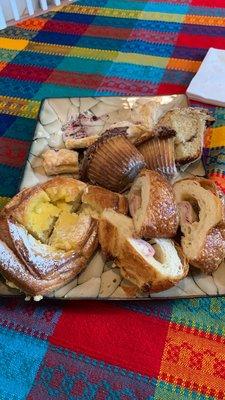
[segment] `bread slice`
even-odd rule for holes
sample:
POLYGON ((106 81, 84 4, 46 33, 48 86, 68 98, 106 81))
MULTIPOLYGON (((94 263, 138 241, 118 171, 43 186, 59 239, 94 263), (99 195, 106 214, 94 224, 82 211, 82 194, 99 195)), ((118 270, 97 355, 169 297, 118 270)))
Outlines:
POLYGON ((162 129, 162 127, 175 132, 175 159, 177 163, 181 165, 187 163, 194 161, 201 157, 203 144, 203 138, 206 127, 214 122, 214 118, 210 115, 208 111, 203 109, 197 108, 187 107, 189 108, 178 108, 168 111, 159 121, 156 127, 156 131, 158 129, 162 129))
POLYGON ((225 256, 225 243, 222 229, 224 225, 224 208, 220 198, 215 190, 214 185, 210 185, 208 180, 200 179, 186 179, 176 182, 174 185, 175 198, 179 209, 181 230, 183 234, 182 241, 182 248, 190 263, 207 273, 212 273, 210 272, 215 271, 225 256))
POLYGON ((172 186, 160 173, 148 170, 142 170, 139 174, 132 186, 128 196, 129 208, 134 224, 137 235, 146 239, 155 237, 170 238, 175 236, 178 226, 178 210, 175 201, 172 186))
POLYGON ((172 286, 187 275, 188 271, 188 267, 186 261, 181 252, 177 250, 173 242, 168 239, 154 239, 151 243, 135 237, 135 233, 132 219, 116 212, 112 210, 105 210, 102 214, 99 226, 99 240, 104 253, 114 258, 121 272, 122 276, 135 285, 142 291, 149 291, 153 292, 165 290, 172 286))

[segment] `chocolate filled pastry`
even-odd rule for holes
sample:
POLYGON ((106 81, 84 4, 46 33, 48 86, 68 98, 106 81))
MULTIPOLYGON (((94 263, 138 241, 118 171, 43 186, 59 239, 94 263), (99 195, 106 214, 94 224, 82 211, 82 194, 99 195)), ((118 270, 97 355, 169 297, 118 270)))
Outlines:
POLYGON ((47 176, 62 174, 66 174, 68 173, 78 175, 79 171, 78 157, 78 153, 75 151, 64 149, 57 150, 49 149, 42 155, 43 161, 43 166, 47 176))
POLYGON ((177 173, 177 170, 175 162, 175 147, 174 143, 175 137, 175 131, 162 127, 161 129, 160 127, 154 131, 154 135, 149 139, 137 147, 144 158, 148 168, 152 170, 157 171, 165 175, 169 180, 175 177, 177 173))
POLYGON ((103 251, 106 256, 114 258, 116 264, 120 269, 121 275, 136 286, 142 291, 152 292, 156 292, 168 289, 185 277, 188 272, 188 265, 181 249, 173 243, 171 239, 155 238, 149 242, 136 237, 134 226, 131 218, 118 213, 112 210, 105 210, 102 214, 99 224, 99 240, 103 251))
POLYGON ((91 213, 91 212, 95 212, 95 215, 99 215, 106 209, 112 209, 123 214, 128 214, 128 202, 127 198, 123 195, 113 192, 101 187, 97 186, 89 185, 84 191, 82 198, 82 203, 83 211, 91 213))
POLYGON ((216 270, 225 257, 224 216, 224 202, 220 192, 211 181, 202 178, 200 179, 186 179, 176 182, 174 185, 175 198, 179 209, 181 230, 183 235, 181 240, 182 248, 191 265, 201 269, 204 273, 211 273, 216 270))
POLYGON ((128 197, 129 207, 130 213, 133 218, 135 230, 139 237, 148 238, 156 237, 159 238, 171 238, 175 236, 177 231, 179 219, 177 205, 176 205, 172 187, 168 181, 163 176, 157 172, 148 170, 142 170, 131 187, 128 197))
POLYGON ((24 190, 17 195, 5 206, 0 215, 0 272, 10 282, 29 295, 42 295, 64 285, 76 276, 84 267, 98 246, 98 222, 89 215, 77 214, 74 211, 80 203, 85 184, 70 178, 57 177, 46 183, 24 190))
POLYGON ((112 130, 106 131, 93 145, 89 147, 85 153, 81 169, 81 179, 90 181, 93 184, 98 185, 116 192, 122 192, 129 186, 143 167, 145 167, 145 162, 143 157, 133 144, 125 136, 122 128, 115 128, 112 130))
POLYGON ((210 114, 208 110, 197 108, 187 107, 189 108, 177 108, 169 111, 158 121, 157 128, 166 128, 175 132, 175 159, 177 163, 181 165, 192 162, 196 160, 201 157, 203 145, 203 139, 204 133, 207 127, 211 125, 215 120, 210 114))

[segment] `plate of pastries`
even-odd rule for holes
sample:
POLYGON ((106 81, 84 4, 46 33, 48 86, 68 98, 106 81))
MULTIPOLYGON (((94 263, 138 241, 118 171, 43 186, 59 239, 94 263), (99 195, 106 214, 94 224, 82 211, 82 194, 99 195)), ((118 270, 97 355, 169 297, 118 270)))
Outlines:
POLYGON ((46 99, 42 104, 34 137, 19 193, 14 196, 0 212, 0 295, 24 294, 25 298, 39 300, 44 297, 70 299, 132 299, 175 298, 225 294, 225 207, 223 194, 213 181, 206 177, 202 160, 203 140, 215 120, 206 108, 190 107, 184 95, 151 97, 107 97, 46 99))

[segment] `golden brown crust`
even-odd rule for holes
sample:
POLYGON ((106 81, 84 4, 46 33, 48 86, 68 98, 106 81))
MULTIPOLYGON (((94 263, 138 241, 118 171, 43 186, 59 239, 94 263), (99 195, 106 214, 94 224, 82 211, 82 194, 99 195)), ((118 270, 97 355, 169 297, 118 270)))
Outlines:
POLYGON ((128 214, 128 203, 127 198, 123 195, 110 191, 101 187, 89 185, 84 192, 82 198, 82 203, 89 205, 90 207, 94 209, 99 213, 103 212, 105 209, 110 208, 123 214, 128 214))
MULTIPOLYGON (((46 243, 42 243, 29 233, 23 224, 24 216, 26 216, 27 206, 37 194, 43 193, 48 199, 47 192, 51 201, 56 203, 62 200, 70 202, 74 199, 74 195, 81 196, 86 184, 69 178, 57 177, 51 181, 23 191, 13 198, 0 214, 0 236, 2 251, 0 251, 0 272, 22 290, 31 295, 43 294, 61 286, 76 276, 85 266, 90 257, 92 256, 98 245, 98 222, 89 216, 85 216, 86 226, 86 231, 82 230, 82 237, 79 236, 79 245, 76 250, 64 251, 58 250, 46 243), (13 261, 14 260, 15 267, 13 270, 13 261)), ((77 235, 81 233, 78 229, 77 235)))
POLYGON ((126 135, 117 132, 119 128, 117 130, 112 132, 107 132, 98 139, 93 145, 89 147, 84 156, 81 171, 81 180, 88 180, 92 183, 116 192, 121 192, 127 188, 137 175, 140 170, 146 165, 143 157, 129 140, 124 136, 126 135))
MULTIPOLYGON (((139 236, 145 238, 161 237, 168 238, 174 237, 176 234, 179 222, 178 211, 176 204, 172 187, 168 181, 160 174, 154 171, 147 170, 143 170, 138 176, 132 187, 128 198, 130 210, 131 210, 132 196, 132 189, 140 178, 144 178, 142 185, 143 185, 146 192, 141 195, 146 196, 147 206, 144 210, 141 204, 140 209, 142 213, 141 217, 142 221, 140 225, 137 222, 138 217, 136 217, 137 213, 134 213, 133 218, 136 231, 139 236)), ((143 198, 142 203, 143 205, 143 198)))
MULTIPOLYGON (((58 192, 58 187, 60 186, 66 189, 66 192, 70 198, 66 201, 72 202, 76 200, 76 196, 81 196, 84 190, 87 186, 85 183, 79 180, 72 178, 60 176, 58 176, 40 185, 42 189, 46 191, 51 200, 53 201, 55 200, 50 197, 58 192)), ((58 194, 58 199, 56 200, 60 200, 59 196, 60 197, 62 198, 63 194, 64 193, 58 194)))
POLYGON ((204 244, 198 258, 190 260, 190 264, 200 269, 205 273, 210 274, 218 268, 220 264, 223 260, 225 256, 225 242, 219 228, 213 228, 206 237, 204 244))
POLYGON ((33 295, 42 295, 65 284, 77 275, 85 266, 90 257, 92 256, 98 245, 98 233, 97 222, 92 220, 89 230, 84 238, 84 245, 77 251, 61 252, 55 250, 49 246, 41 244, 33 239, 31 239, 24 228, 11 219, 7 220, 10 237, 13 243, 13 249, 11 249, 2 241, 0 241, 0 247, 4 247, 4 251, 0 252, 0 271, 6 278, 28 294, 33 295), (10 256, 15 261, 16 265, 9 263, 10 256), (18 270, 15 266, 19 264, 18 270))
POLYGON ((189 218, 189 213, 185 213, 185 209, 181 213, 180 218, 181 228, 184 235, 181 242, 184 251, 188 256, 190 264, 200 269, 206 273, 211 273, 217 269, 225 256, 225 246, 224 201, 224 197, 213 181, 200 177, 184 179, 175 183, 174 188, 178 204, 186 203, 190 205, 190 210, 195 206, 196 201, 199 208, 193 212, 197 212, 195 221, 189 218), (210 209, 209 204, 206 202, 210 202, 210 209))
POLYGON ((48 149, 43 155, 42 153, 43 162, 43 166, 45 171, 47 175, 52 176, 50 175, 67 174, 76 174, 79 172, 78 157, 78 153, 74 151, 66 149, 61 149, 57 150, 53 149, 48 149))
POLYGON ((168 289, 172 287, 187 275, 189 267, 186 258, 182 256, 183 265, 181 274, 173 278, 173 279, 168 276, 163 275, 147 262, 145 260, 138 252, 134 250, 133 246, 128 242, 130 241, 125 241, 122 246, 119 255, 116 260, 116 263, 120 268, 122 276, 133 283, 138 286, 140 290, 144 291, 155 292, 160 292, 168 289))
MULTIPOLYGON (((154 255, 154 249, 146 242, 135 238, 135 233, 131 218, 122 216, 120 218, 117 213, 107 210, 103 212, 99 225, 99 240, 102 250, 105 255, 114 259, 121 272, 121 275, 126 279, 131 282, 142 291, 159 291, 167 289, 186 276, 188 272, 188 266, 187 261, 180 248, 177 252, 179 256, 178 263, 180 268, 173 274, 167 273, 164 269, 163 265, 158 263, 153 257, 147 258, 142 254, 141 250, 143 245, 147 245, 147 251, 149 246, 154 255)), ((171 241, 169 241, 170 251, 172 246, 173 250, 174 248, 171 241)))

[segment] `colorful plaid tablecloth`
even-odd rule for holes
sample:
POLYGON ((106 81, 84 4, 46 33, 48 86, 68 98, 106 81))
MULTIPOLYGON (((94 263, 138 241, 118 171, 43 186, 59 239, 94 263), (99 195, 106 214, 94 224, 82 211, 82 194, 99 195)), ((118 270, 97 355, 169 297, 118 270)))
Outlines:
MULTIPOLYGON (((0 299, 0 400, 73 400, 78 399, 117 400, 150 400, 225 399, 225 301, 223 297, 186 300, 141 302, 56 302, 26 303, 15 298, 0 299)), ((0 192, 2 205, 17 191, 32 137, 41 100, 46 97, 113 95, 149 95, 183 93, 199 66, 209 46, 225 49, 225 0, 163 0, 159 1, 135 0, 82 0, 74 4, 24 22, 0 32, 0 192)), ((224 170, 225 117, 224 108, 215 108, 216 124, 209 132, 206 139, 205 159, 209 174, 225 189, 224 170)))

